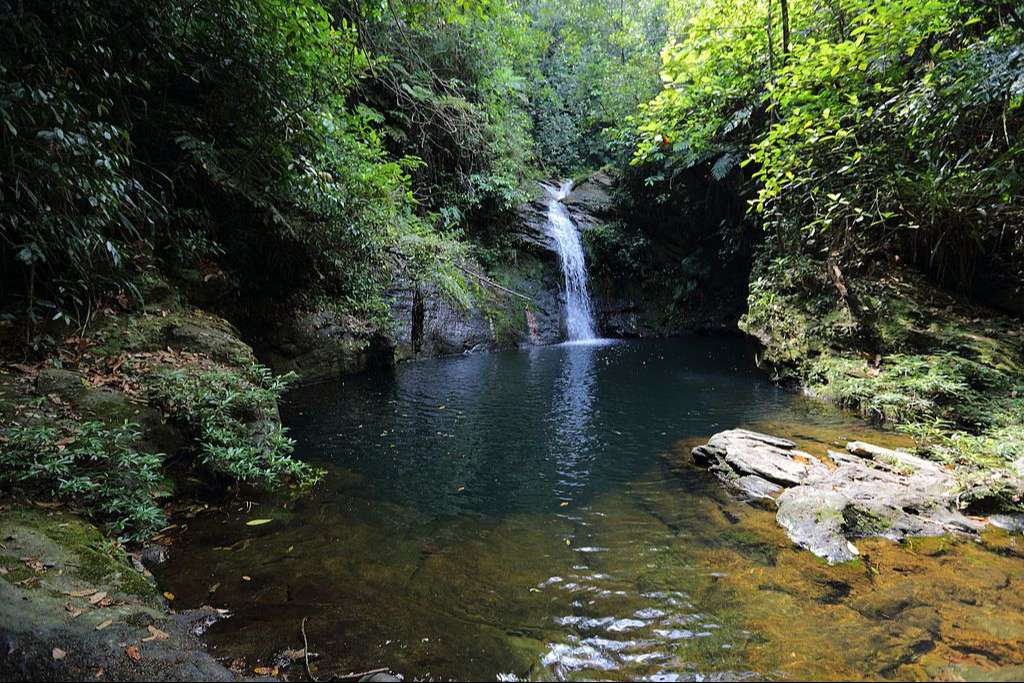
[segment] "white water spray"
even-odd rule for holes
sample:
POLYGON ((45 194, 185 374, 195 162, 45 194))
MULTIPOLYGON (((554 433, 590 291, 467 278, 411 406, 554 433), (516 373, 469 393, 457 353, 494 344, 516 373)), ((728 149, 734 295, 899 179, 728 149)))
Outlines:
POLYGON ((571 341, 595 340, 593 311, 588 289, 585 259, 579 231, 571 219, 565 206, 562 201, 571 189, 572 185, 571 181, 563 181, 559 187, 544 185, 549 195, 547 218, 545 229, 555 245, 560 257, 565 284, 567 338, 571 341))

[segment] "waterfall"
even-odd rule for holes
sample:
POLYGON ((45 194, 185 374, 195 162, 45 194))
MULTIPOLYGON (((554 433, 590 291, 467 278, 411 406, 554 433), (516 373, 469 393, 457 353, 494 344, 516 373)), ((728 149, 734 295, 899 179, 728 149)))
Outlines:
POLYGON ((566 317, 567 338, 571 341, 591 340, 596 338, 591 300, 589 295, 585 260, 579 231, 571 219, 565 206, 562 201, 571 189, 572 181, 563 181, 559 187, 544 185, 549 195, 547 217, 545 230, 554 243, 559 254, 565 283, 566 317))

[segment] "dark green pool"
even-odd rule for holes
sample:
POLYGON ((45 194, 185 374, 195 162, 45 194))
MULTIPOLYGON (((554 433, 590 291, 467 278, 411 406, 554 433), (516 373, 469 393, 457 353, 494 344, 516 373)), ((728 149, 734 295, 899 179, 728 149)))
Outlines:
POLYGON ((392 371, 293 391, 282 411, 303 456, 328 468, 328 478, 310 497, 294 502, 241 500, 191 519, 159 577, 181 608, 213 603, 234 613, 208 631, 207 641, 216 654, 253 666, 273 666, 277 652, 302 646, 300 624, 304 618, 320 676, 387 667, 408 679, 573 678, 683 680, 726 678, 876 677, 901 678, 982 673, 1024 663, 1016 647, 1024 638, 1018 587, 1024 567, 1011 537, 990 539, 984 544, 941 539, 901 548, 884 541, 865 541, 863 561, 834 569, 791 547, 769 513, 732 501, 708 474, 687 466, 687 442, 729 427, 752 426, 795 438, 812 450, 853 438, 892 440, 844 414, 775 388, 753 367, 749 350, 739 338, 695 337, 669 341, 559 346, 410 363, 392 371), (265 525, 246 526, 252 519, 273 519, 265 525))

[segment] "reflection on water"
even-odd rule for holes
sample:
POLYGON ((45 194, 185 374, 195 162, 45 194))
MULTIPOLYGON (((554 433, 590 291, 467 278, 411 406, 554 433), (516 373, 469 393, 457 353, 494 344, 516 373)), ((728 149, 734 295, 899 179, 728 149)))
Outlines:
POLYGON ((793 437, 813 453, 852 438, 899 442, 819 405, 779 392, 755 373, 739 340, 688 339, 672 342, 557 347, 410 364, 389 375, 368 376, 293 393, 284 413, 304 456, 328 466, 328 480, 310 497, 285 505, 280 501, 242 502, 192 520, 160 578, 180 606, 211 604, 232 609, 234 617, 213 627, 206 638, 216 655, 245 658, 249 666, 272 664, 276 652, 302 646, 298 627, 304 617, 322 676, 387 666, 408 678, 686 680, 753 678, 911 678, 1008 675, 1024 663, 1024 571, 1018 537, 991 534, 984 544, 939 538, 898 547, 885 541, 864 541, 862 561, 835 568, 791 547, 770 513, 731 501, 707 473, 687 467, 689 440, 742 424, 793 437), (271 525, 247 527, 252 517, 272 517, 271 525))
POLYGON ((557 482, 554 490, 556 499, 570 500, 575 490, 586 486, 593 459, 598 450, 599 444, 593 422, 601 417, 594 409, 596 351, 599 347, 592 345, 578 345, 564 359, 562 370, 551 395, 551 403, 548 412, 554 425, 554 433, 550 443, 550 451, 557 467, 557 482))

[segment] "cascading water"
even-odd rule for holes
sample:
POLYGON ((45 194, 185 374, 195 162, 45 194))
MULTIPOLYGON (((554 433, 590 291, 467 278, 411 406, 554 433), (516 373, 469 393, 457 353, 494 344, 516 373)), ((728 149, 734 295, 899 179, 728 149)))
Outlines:
POLYGON ((586 267, 579 231, 571 219, 565 206, 562 201, 572 187, 571 181, 564 181, 557 187, 544 185, 549 195, 547 218, 545 229, 557 248, 561 262, 565 285, 567 339, 571 341, 591 340, 596 338, 592 306, 588 289, 586 267))

